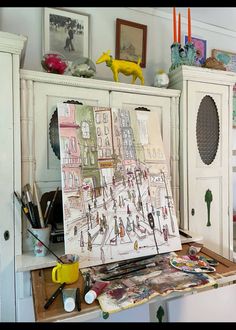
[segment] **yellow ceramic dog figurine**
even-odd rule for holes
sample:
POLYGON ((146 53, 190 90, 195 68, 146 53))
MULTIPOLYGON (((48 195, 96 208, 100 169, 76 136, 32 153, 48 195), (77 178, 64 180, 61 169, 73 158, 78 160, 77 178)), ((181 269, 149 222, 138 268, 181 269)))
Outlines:
POLYGON ((106 51, 108 52, 103 52, 103 53, 96 62, 96 64, 100 64, 101 63, 106 62, 106 65, 112 69, 113 75, 115 81, 118 82, 118 76, 119 72, 120 72, 127 76, 131 75, 133 76, 132 83, 133 85, 138 77, 139 78, 141 82, 142 85, 144 85, 144 78, 142 72, 142 70, 140 66, 141 58, 139 58, 138 63, 135 63, 123 60, 119 60, 113 59, 113 58, 110 54, 110 50, 106 51))

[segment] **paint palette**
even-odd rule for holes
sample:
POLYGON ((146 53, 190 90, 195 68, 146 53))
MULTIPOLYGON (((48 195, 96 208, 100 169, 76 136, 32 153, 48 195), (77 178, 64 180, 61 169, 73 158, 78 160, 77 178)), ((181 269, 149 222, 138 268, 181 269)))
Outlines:
POLYGON ((170 260, 170 264, 175 268, 185 272, 194 273, 206 273, 215 272, 215 268, 209 265, 210 264, 201 259, 200 258, 196 260, 191 260, 188 256, 184 256, 182 257, 175 257, 170 260))

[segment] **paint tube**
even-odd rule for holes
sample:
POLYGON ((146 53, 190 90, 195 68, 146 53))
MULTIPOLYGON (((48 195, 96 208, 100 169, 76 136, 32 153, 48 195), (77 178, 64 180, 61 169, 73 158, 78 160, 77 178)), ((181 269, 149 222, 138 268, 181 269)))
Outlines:
POLYGON ((97 297, 98 296, 100 295, 105 288, 109 283, 107 282, 95 282, 95 283, 92 287, 86 294, 84 298, 86 303, 88 304, 92 304, 97 297))
POLYGON ((67 288, 62 290, 62 295, 64 307, 64 310, 67 312, 72 312, 75 308, 76 290, 76 288, 67 288))

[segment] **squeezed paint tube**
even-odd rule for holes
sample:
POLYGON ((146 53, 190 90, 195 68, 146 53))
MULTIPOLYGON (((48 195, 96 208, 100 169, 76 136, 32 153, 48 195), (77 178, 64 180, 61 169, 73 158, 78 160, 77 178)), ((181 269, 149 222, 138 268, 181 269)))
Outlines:
POLYGON ((76 288, 67 288, 62 290, 62 295, 64 307, 64 310, 67 312, 72 312, 75 308, 76 292, 76 288))
POLYGON ((107 282, 95 282, 95 283, 92 287, 86 294, 84 297, 86 303, 88 304, 92 304, 97 297, 99 295, 100 295, 105 288, 109 283, 107 282))

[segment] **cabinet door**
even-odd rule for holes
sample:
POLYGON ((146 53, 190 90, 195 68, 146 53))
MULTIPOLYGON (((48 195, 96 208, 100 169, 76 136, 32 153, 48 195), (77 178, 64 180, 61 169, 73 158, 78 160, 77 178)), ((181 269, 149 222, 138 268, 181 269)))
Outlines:
POLYGON ((228 214, 229 200, 229 131, 228 90, 226 86, 194 82, 188 82, 187 126, 187 157, 188 163, 187 168, 188 192, 189 202, 188 206, 189 220, 189 229, 194 232, 203 236, 204 243, 209 248, 225 257, 229 258, 229 248, 230 244, 229 229, 229 218, 228 214))
MULTIPOLYGON (((20 173, 20 168, 14 153, 14 134, 18 135, 18 131, 14 131, 14 121, 15 115, 13 111, 13 94, 12 77, 13 73, 12 66, 12 56, 7 53, 0 53, 0 59, 1 85, 0 91, 1 109, 0 131, 1 137, 1 146, 0 169, 1 176, 0 193, 0 201, 1 217, 0 232, 1 236, 0 243, 0 321, 4 322, 15 321, 15 303, 14 278, 15 274, 14 263, 14 202, 13 193, 15 189, 15 185, 17 181, 15 174, 17 168, 20 173)), ((20 221, 19 217, 17 220, 20 221)))
POLYGON ((56 187, 61 180, 60 167, 60 161, 55 155, 51 147, 49 137, 49 127, 52 116, 56 108, 58 102, 63 102, 67 100, 73 100, 82 102, 83 104, 87 104, 93 106, 109 106, 109 95, 108 91, 97 90, 60 85, 43 83, 34 83, 34 112, 35 134, 35 158, 36 162, 35 175, 35 180, 42 186, 44 181, 45 190, 48 190, 46 182, 50 182, 50 186, 54 181, 56 187))
POLYGON ((149 96, 147 95, 133 94, 118 92, 110 92, 110 106, 125 109, 134 109, 138 107, 143 107, 148 109, 152 111, 156 111, 158 114, 159 123, 165 150, 165 154, 170 171, 170 150, 171 136, 170 113, 170 98, 166 97, 149 96))

